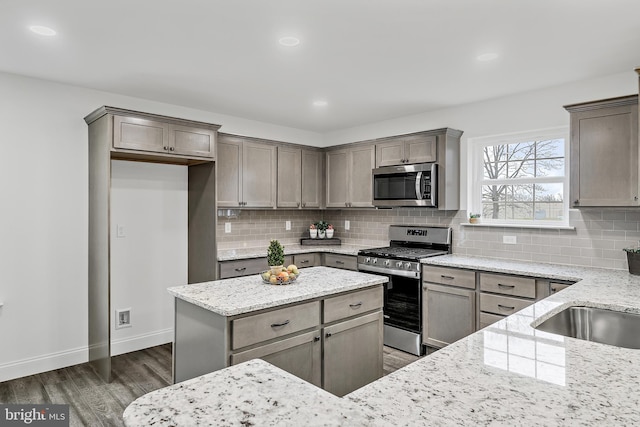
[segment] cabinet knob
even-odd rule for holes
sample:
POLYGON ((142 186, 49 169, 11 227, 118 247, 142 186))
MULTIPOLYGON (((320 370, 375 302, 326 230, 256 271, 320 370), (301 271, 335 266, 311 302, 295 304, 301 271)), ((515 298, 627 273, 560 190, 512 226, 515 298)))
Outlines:
POLYGON ((315 338, 314 336, 314 342, 316 342, 320 341, 321 337, 320 336, 316 336, 315 338))
POLYGON ((168 146, 164 146, 163 149, 166 151, 168 151, 169 147, 168 146))
POLYGON ((298 202, 296 203, 297 207, 300 207, 301 203, 300 205, 300 202, 298 202))
POLYGON ((332 333, 328 332, 325 334, 325 338, 328 338, 332 336, 332 333))
POLYGON ((306 202, 302 202, 302 207, 306 207, 306 202))
POLYGON ((638 196, 634 196, 634 200, 637 201, 638 201, 638 196))
POLYGON ((169 151, 173 151, 176 149, 174 147, 170 147, 169 150, 169 151))
POLYGON ((574 201, 574 205, 578 205, 579 203, 579 199, 577 199, 574 201))
POLYGON ((348 207, 349 205, 349 203, 347 202, 345 202, 345 206, 348 207))

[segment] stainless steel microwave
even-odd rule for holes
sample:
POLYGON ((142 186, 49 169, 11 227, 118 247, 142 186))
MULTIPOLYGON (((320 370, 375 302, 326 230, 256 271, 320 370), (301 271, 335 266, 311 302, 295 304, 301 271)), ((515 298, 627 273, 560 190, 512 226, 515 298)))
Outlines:
POLYGON ((418 206, 437 207, 437 164, 433 163, 383 167, 372 170, 373 186, 373 205, 380 207, 407 206, 418 206))

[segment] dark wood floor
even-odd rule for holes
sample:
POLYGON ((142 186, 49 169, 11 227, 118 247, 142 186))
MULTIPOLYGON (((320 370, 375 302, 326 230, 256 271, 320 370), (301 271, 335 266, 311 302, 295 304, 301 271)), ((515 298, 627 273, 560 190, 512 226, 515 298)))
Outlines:
MULTIPOLYGON (((171 384, 171 343, 114 357, 112 363, 113 381, 107 384, 99 378, 88 364, 82 364, 0 383, 0 403, 53 403, 70 405, 70 426, 122 426, 122 412, 135 399, 147 393, 171 384)), ((384 347, 384 374, 386 375, 418 359, 418 357, 390 348, 384 347)))

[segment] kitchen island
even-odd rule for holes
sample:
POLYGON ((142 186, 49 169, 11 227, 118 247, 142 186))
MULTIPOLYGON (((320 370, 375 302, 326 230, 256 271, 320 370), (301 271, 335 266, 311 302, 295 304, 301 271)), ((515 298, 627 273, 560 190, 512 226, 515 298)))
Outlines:
MULTIPOLYGON (((297 399, 278 399, 278 409, 241 411, 221 424, 238 425, 248 420, 256 424, 275 425, 274 418, 279 415, 281 424, 342 425, 517 425, 538 426, 561 425, 640 425, 640 352, 538 331, 533 327, 569 306, 577 305, 640 313, 640 277, 631 275, 625 271, 509 261, 453 255, 429 258, 428 264, 494 272, 525 275, 578 282, 570 287, 345 396, 337 401, 321 393, 319 389, 309 384, 295 392, 306 404, 298 406, 297 399), (326 418, 308 417, 309 405, 319 414, 327 414, 326 418)), ((264 364, 236 366, 202 377, 200 386, 191 391, 179 384, 146 395, 137 400, 124 412, 126 425, 142 425, 162 420, 155 425, 173 425, 171 415, 175 410, 187 417, 182 425, 195 423, 197 413, 204 414, 204 422, 217 423, 226 408, 246 405, 241 399, 230 401, 216 395, 226 388, 222 375, 236 375, 236 388, 245 383, 251 396, 282 396, 290 385, 287 381, 258 382, 247 376, 264 368, 264 364), (186 402, 183 396, 194 396, 205 385, 216 392, 201 400, 186 402)))
POLYGON ((382 376, 382 329, 383 283, 388 282, 388 277, 324 267, 300 269, 300 274, 295 282, 282 285, 263 284, 260 274, 249 276, 175 287, 168 290, 175 298, 175 317, 173 367, 174 381, 178 382, 257 358, 261 358, 299 377, 339 395, 343 395, 382 376))

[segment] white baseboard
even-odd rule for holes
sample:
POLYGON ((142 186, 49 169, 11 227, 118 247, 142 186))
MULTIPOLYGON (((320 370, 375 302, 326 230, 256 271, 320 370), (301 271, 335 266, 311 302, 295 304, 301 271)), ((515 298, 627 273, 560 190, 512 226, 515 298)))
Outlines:
POLYGON ((79 364, 84 363, 88 361, 88 351, 87 347, 83 347, 60 352, 47 354, 37 357, 25 359, 0 365, 0 382, 36 374, 79 364))
POLYGON ((112 340, 111 345, 111 355, 114 356, 144 349, 168 343, 173 342, 174 335, 173 328, 162 330, 118 340, 112 340))
MULTIPOLYGON (((61 352, 52 353, 32 358, 25 359, 0 365, 0 382, 6 381, 49 371, 88 362, 88 347, 82 347, 61 352)), ((114 356, 172 342, 174 337, 173 328, 166 329, 111 342, 111 354, 114 356)))

